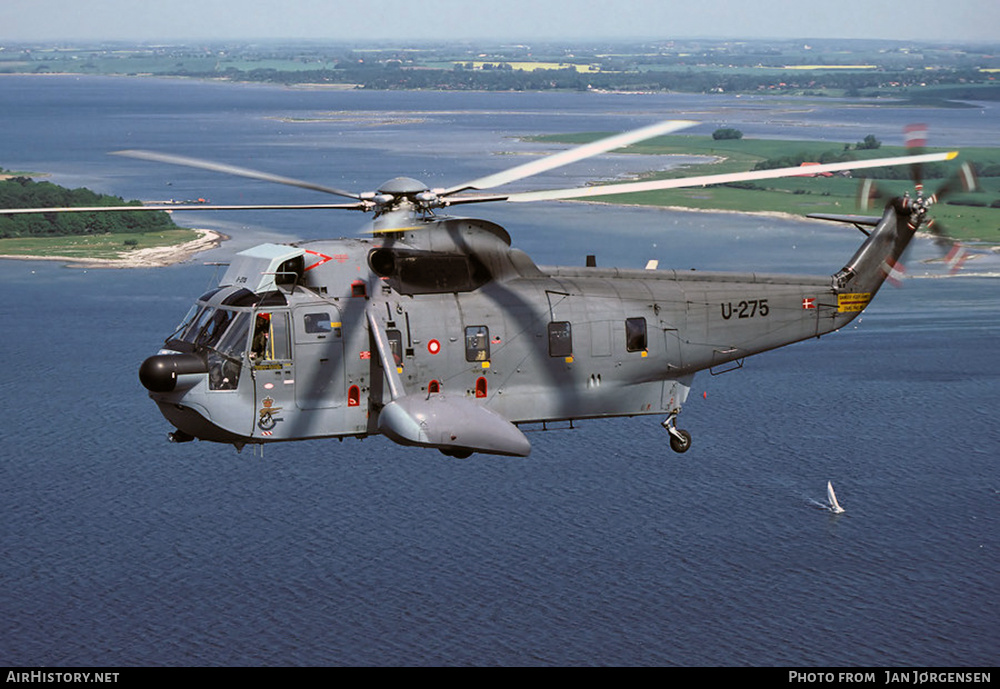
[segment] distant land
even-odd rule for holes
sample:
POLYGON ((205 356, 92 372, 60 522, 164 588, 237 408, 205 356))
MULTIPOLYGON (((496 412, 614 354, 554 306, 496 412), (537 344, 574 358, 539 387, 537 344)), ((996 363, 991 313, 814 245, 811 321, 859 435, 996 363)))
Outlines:
POLYGON ((822 40, 734 41, 686 39, 624 44, 422 44, 393 46, 326 44, 317 42, 165 45, 134 45, 114 43, 68 45, 0 43, 0 74, 39 74, 54 73, 178 77, 348 88, 537 91, 547 90, 722 93, 765 93, 789 95, 905 98, 921 105, 955 106, 961 100, 1000 100, 1000 44, 964 45, 862 40, 822 40))
MULTIPOLYGON (((206 79, 277 84, 290 87, 401 90, 450 90, 740 93, 811 97, 892 98, 924 107, 977 107, 967 101, 1000 100, 1000 44, 967 46, 860 40, 784 41, 706 41, 687 40, 614 45, 488 45, 452 44, 408 46, 329 45, 315 42, 175 45, 0 43, 0 80, 5 75, 73 74, 206 79)), ((166 219, 162 228, 107 226, 108 221, 78 216, 57 221, 39 216, 0 220, 0 253, 10 255, 94 257, 121 262, 143 249, 191 242, 199 233, 175 227, 166 219)), ((853 212, 857 181, 841 176, 823 179, 793 178, 760 183, 606 197, 606 202, 704 210, 792 214, 853 212)), ((808 142, 679 136, 659 138, 628 149, 632 153, 702 155, 716 158, 710 172, 744 171, 758 165, 798 165, 845 153, 854 143, 808 142), (776 160, 792 151, 796 160, 776 160)), ((1000 149, 963 149, 961 159, 975 162, 986 193, 954 195, 935 209, 935 217, 960 239, 1000 244, 1000 149)), ((880 184, 887 193, 900 193, 913 184, 891 178, 906 171, 901 168, 881 177, 880 184)), ((951 171, 924 169, 928 190, 933 191, 951 171)), ((904 149, 861 150, 861 157, 903 155, 904 149)), ((598 134, 547 138, 576 145, 598 134)), ((0 179, 34 176, 0 170, 0 179)), ((690 169, 672 171, 664 176, 690 174, 690 169)), ((54 201, 29 205, 63 205, 54 201)), ((183 253, 164 260, 183 260, 183 253)))
MULTIPOLYGON (((690 189, 652 191, 619 196, 603 196, 604 203, 657 206, 687 210, 718 211, 805 216, 812 213, 843 214, 857 213, 857 195, 861 177, 870 177, 885 196, 913 193, 911 170, 906 166, 862 170, 855 179, 849 174, 811 176, 806 166, 802 176, 745 183, 722 184, 690 189)), ((865 137, 869 145, 821 141, 739 138, 716 139, 711 136, 671 135, 656 138, 627 148, 624 152, 636 154, 698 156, 714 158, 716 163, 676 168, 668 172, 643 175, 643 180, 733 172, 857 159, 902 156, 912 150, 895 146, 883 146, 875 137, 865 137)), ((1000 245, 1000 148, 961 147, 958 162, 970 161, 979 177, 979 191, 950 194, 931 211, 935 221, 954 239, 1000 245)), ((928 194, 940 189, 957 171, 956 163, 923 165, 920 172, 928 194)), ((533 137, 537 141, 578 145, 598 138, 597 133, 533 137)), ((865 213, 880 215, 880 205, 865 213)), ((923 152, 938 152, 949 149, 929 148, 923 152)))
MULTIPOLYGON (((0 258, 49 259, 96 267, 148 267, 186 260, 193 254, 216 246, 226 238, 214 232, 177 228, 164 212, 138 213, 0 216, 0 246, 0 258)), ((603 203, 654 206, 693 211, 714 211, 802 216, 812 213, 855 213, 859 180, 848 175, 810 176, 806 167, 801 177, 604 197, 603 203)), ((858 143, 743 138, 739 130, 723 130, 740 135, 724 138, 688 135, 661 136, 622 150, 635 155, 671 155, 696 156, 716 161, 640 176, 648 179, 731 172, 844 160, 905 155, 908 149, 883 145, 871 135, 858 143)), ((934 207, 933 216, 953 239, 1000 247, 1000 148, 962 148, 960 156, 972 162, 980 179, 980 191, 954 194, 934 207)), ((6 207, 121 204, 121 198, 105 196, 95 199, 86 189, 68 190, 49 183, 35 183, 19 176, 0 183, 0 198, 8 192, 6 207), (47 203, 39 189, 52 196, 47 203), (13 198, 13 192, 24 193, 24 198, 13 198)), ((870 169, 866 172, 886 195, 913 190, 908 167, 870 169)), ((920 174, 931 194, 956 172, 956 165, 936 164, 923 166, 920 174)), ((606 132, 532 137, 535 141, 580 145, 610 133, 606 132)))

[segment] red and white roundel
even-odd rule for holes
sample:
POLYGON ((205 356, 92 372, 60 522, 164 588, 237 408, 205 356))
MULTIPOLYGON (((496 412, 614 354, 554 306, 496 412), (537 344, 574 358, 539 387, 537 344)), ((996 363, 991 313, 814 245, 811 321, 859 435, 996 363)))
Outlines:
POLYGON ((435 355, 439 353, 441 348, 440 342, 435 339, 431 339, 428 343, 427 347, 429 354, 435 355))

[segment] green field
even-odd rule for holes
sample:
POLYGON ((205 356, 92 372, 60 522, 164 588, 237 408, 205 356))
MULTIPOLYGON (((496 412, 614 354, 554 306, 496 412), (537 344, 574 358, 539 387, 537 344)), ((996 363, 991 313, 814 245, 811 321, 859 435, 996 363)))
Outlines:
POLYGON ((189 229, 175 229, 160 232, 138 233, 117 233, 91 236, 87 235, 0 239, 0 255, 112 259, 119 258, 122 252, 162 246, 173 246, 197 239, 199 233, 189 229), (135 241, 134 245, 125 243, 135 241))
MULTIPOLYGON (((756 189, 744 189, 727 186, 716 186, 682 190, 672 190, 603 197, 602 202, 765 213, 784 213, 803 216, 812 213, 858 214, 855 198, 859 184, 858 179, 838 177, 794 177, 755 182, 756 189)), ((653 173, 643 178, 658 179, 751 170, 759 161, 802 153, 817 160, 823 152, 842 150, 844 143, 757 139, 715 140, 710 137, 674 135, 655 139, 624 149, 628 153, 664 155, 693 155, 718 157, 720 161, 707 165, 694 165, 664 173, 653 173)), ((1000 244, 1000 208, 990 207, 993 202, 1000 202, 1000 177, 980 178, 981 192, 955 195, 933 208, 932 215, 954 238, 1000 244)), ((957 169, 959 161, 967 160, 986 165, 1000 165, 1000 148, 960 148, 959 159, 949 167, 957 169)), ((883 146, 879 149, 854 151, 859 159, 907 155, 907 148, 883 146)), ((536 141, 582 144, 607 134, 582 134, 576 135, 537 137, 536 141)), ((912 183, 900 180, 888 180, 878 183, 879 188, 892 195, 914 190, 912 183)), ((927 179, 924 185, 929 194, 944 184, 945 179, 927 179)), ((948 149, 928 149, 929 152, 948 149)))

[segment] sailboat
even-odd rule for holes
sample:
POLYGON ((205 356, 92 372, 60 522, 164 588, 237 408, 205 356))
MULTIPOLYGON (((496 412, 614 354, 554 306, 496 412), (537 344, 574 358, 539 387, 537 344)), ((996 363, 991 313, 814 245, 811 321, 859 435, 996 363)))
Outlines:
POLYGON ((827 490, 828 507, 832 513, 837 514, 843 513, 845 510, 840 505, 836 497, 832 484, 832 482, 828 481, 827 490))

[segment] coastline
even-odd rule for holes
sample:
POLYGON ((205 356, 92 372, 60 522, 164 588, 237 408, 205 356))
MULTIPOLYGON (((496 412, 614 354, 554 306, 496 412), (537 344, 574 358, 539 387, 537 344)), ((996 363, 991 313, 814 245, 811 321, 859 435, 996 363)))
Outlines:
POLYGON ((806 216, 780 211, 743 211, 728 209, 697 208, 684 206, 629 203, 615 203, 607 201, 601 201, 590 199, 563 199, 559 202, 568 203, 575 203, 596 204, 626 208, 636 208, 668 211, 673 212, 683 212, 707 214, 730 214, 744 216, 755 216, 789 220, 806 220, 806 216))
POLYGON ((120 252, 118 258, 112 259, 62 256, 2 254, 0 259, 54 261, 66 263, 67 267, 82 268, 98 268, 115 269, 164 267, 188 261, 197 254, 217 247, 230 237, 213 230, 203 229, 194 229, 200 235, 195 239, 178 245, 148 248, 120 252))
MULTIPOLYGON (((782 211, 742 211, 727 209, 694 208, 682 206, 666 206, 642 204, 630 204, 614 203, 589 199, 564 199, 559 203, 573 203, 596 204, 621 207, 664 210, 664 211, 709 214, 727 214, 787 220, 816 222, 831 225, 844 225, 840 222, 816 218, 811 219, 806 216, 782 211)), ((951 240, 958 244, 985 252, 1000 253, 1000 245, 989 241, 977 240, 951 240)), ((927 240, 936 240, 938 236, 927 230, 921 230, 916 233, 916 237, 927 240)))

